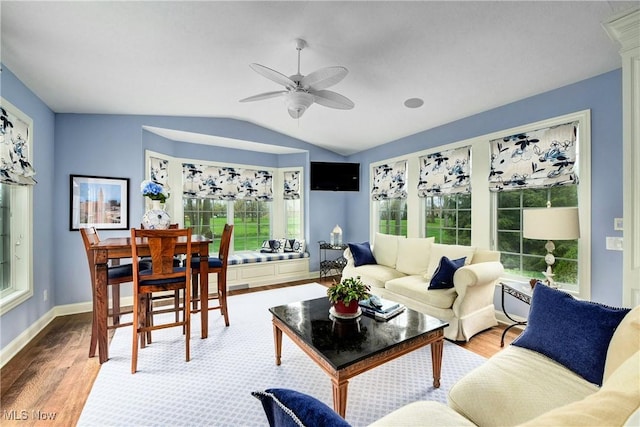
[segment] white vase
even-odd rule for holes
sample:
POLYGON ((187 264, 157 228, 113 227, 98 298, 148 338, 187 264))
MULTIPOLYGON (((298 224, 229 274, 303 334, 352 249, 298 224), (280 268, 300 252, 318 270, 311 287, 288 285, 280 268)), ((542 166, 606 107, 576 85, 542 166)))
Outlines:
POLYGON ((144 229, 168 229, 171 222, 171 219, 169 215, 163 208, 163 206, 159 200, 151 200, 151 209, 145 212, 142 218, 142 224, 144 229))

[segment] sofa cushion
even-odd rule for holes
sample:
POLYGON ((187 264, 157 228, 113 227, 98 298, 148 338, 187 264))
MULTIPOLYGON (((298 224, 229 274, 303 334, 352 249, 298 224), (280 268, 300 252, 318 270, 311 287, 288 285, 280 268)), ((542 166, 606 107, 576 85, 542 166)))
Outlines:
POLYGON ((372 287, 384 288, 386 282, 400 277, 404 277, 405 275, 392 268, 378 264, 369 264, 350 269, 346 268, 343 271, 342 277, 353 277, 360 276, 362 281, 366 284, 372 287))
POLYGON ((617 328, 613 335, 607 351, 604 373, 603 382, 606 382, 610 375, 630 356, 640 349, 640 306, 637 306, 627 314, 617 328))
POLYGON ((373 254, 376 260, 377 264, 383 265, 392 268, 396 268, 396 263, 398 251, 398 240, 406 238, 403 236, 398 236, 379 233, 376 233, 373 248, 373 254))
POLYGON ((474 424, 447 406, 439 402, 433 401, 417 401, 408 404, 394 411, 369 425, 369 427, 423 427, 426 425, 442 427, 455 427, 476 426, 474 424))
POLYGON ((443 256, 440 261, 439 265, 429 283, 428 289, 430 290, 454 288, 453 277, 456 271, 465 264, 466 256, 458 259, 451 260, 445 256, 443 256))
POLYGON ((526 423, 522 426, 590 426, 594 427, 607 426, 622 426, 638 410, 640 401, 640 352, 636 352, 625 361, 611 376, 599 391, 583 399, 558 408, 541 415, 526 423))
POLYGON ((434 242, 434 237, 428 238, 407 238, 398 240, 398 248, 396 264, 396 269, 401 272, 408 275, 425 275, 429 264, 431 246, 434 242))
POLYGON ((475 251, 475 247, 459 245, 438 244, 434 243, 431 248, 431 252, 429 261, 429 265, 425 274, 424 278, 430 281, 440 262, 440 260, 444 255, 450 259, 457 259, 465 257, 465 265, 469 265, 472 261, 473 255, 475 251))
POLYGON ((614 308, 591 302, 578 300, 566 292, 538 284, 533 291, 528 323, 524 331, 512 344, 530 349, 545 355, 570 369, 590 382, 601 386, 608 346, 616 329, 630 309, 614 308))
POLYGON ((376 261, 372 253, 369 242, 365 242, 361 243, 348 243, 348 245, 354 260, 354 265, 357 267, 363 265, 372 264, 376 264, 376 261))
POLYGON ((264 410, 270 426, 289 427, 294 427, 314 425, 345 427, 349 427, 348 423, 334 411, 325 404, 311 396, 293 390, 285 389, 275 388, 262 391, 251 392, 251 394, 261 401, 264 410))
POLYGON ((539 353, 511 345, 493 356, 480 366, 467 374, 452 386, 448 395, 448 402, 451 407, 477 425, 494 426, 511 426, 520 424, 558 407, 580 400, 596 392, 598 388, 562 365, 539 353))
POLYGON ((407 276, 388 281, 385 286, 389 291, 424 304, 442 309, 451 309, 457 296, 455 289, 427 290, 427 283, 423 276, 417 275, 407 276))

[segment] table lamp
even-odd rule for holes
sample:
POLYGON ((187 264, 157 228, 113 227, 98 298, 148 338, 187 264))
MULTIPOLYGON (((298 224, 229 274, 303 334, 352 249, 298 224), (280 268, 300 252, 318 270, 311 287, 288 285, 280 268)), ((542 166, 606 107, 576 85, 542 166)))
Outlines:
POLYGON ((546 278, 547 284, 552 287, 557 287, 553 277, 552 267, 555 262, 555 258, 553 254, 555 247, 553 240, 574 240, 580 238, 580 232, 578 211, 578 207, 569 207, 551 208, 549 201, 546 208, 523 209, 523 237, 528 239, 547 240, 545 247, 547 251, 545 258, 547 265, 547 269, 543 273, 546 278))

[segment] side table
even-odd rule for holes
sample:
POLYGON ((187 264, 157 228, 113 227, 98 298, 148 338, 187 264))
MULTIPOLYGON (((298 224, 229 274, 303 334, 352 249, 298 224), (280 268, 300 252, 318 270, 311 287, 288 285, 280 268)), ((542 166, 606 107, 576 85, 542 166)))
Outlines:
POLYGON ((328 276, 341 274, 347 262, 346 259, 342 255, 343 251, 349 246, 347 244, 333 245, 325 241, 319 241, 320 269, 319 275, 320 279, 328 277, 328 276), (327 253, 327 251, 340 251, 336 258, 335 253, 331 255, 332 252, 327 253))
POLYGON ((518 320, 513 318, 506 310, 505 305, 505 294, 510 295, 523 302, 530 305, 532 296, 531 289, 526 287, 528 285, 510 285, 503 282, 500 282, 502 288, 501 299, 502 310, 506 317, 514 323, 506 327, 502 334, 500 346, 504 348, 504 339, 508 331, 515 326, 526 325, 527 321, 518 320))

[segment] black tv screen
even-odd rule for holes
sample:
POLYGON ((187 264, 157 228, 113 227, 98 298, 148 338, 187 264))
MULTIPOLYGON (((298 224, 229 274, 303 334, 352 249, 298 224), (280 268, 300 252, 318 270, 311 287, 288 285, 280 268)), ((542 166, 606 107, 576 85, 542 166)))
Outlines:
POLYGON ((311 162, 310 167, 310 189, 317 191, 359 191, 360 163, 332 162, 311 162))

